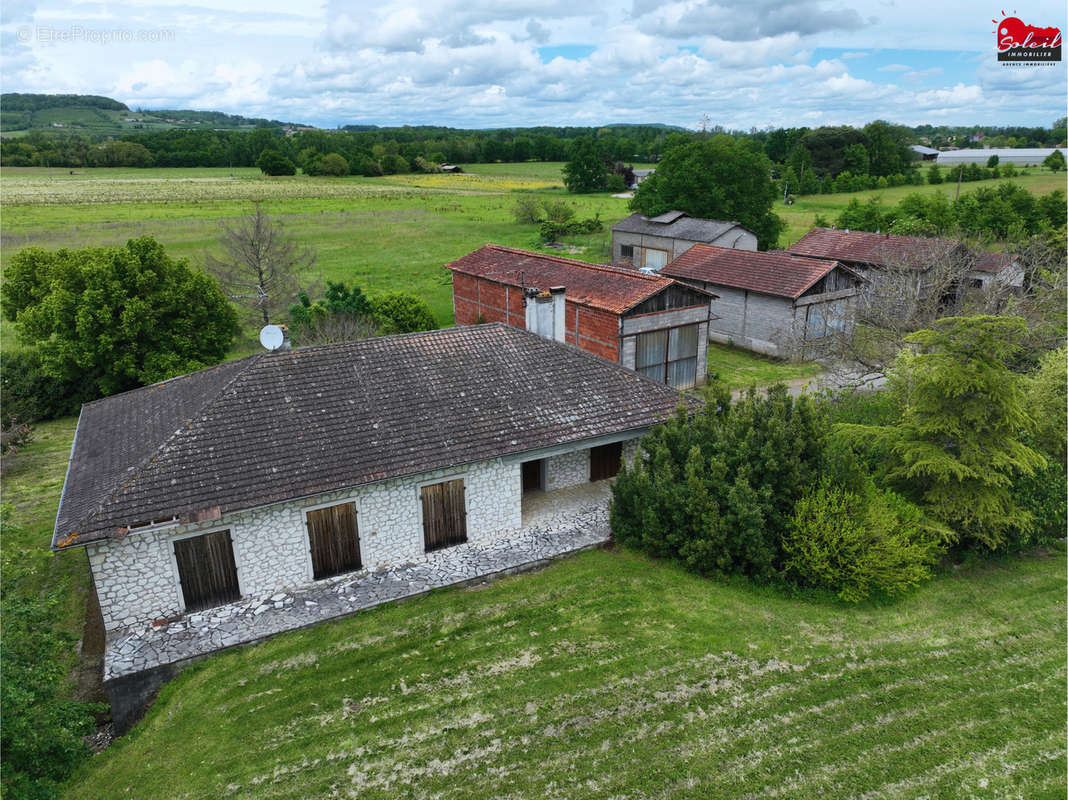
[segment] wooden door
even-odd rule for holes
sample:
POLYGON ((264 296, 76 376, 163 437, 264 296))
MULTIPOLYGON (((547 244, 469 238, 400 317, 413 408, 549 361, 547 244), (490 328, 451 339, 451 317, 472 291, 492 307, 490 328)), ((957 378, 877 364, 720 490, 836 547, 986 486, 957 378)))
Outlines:
POLYGON ((173 544, 186 611, 190 612, 236 601, 240 598, 235 560, 229 530, 176 540, 173 544))
POLYGON ((522 492, 525 493, 531 491, 544 489, 543 480, 543 460, 534 460, 521 463, 522 473, 522 492))
POLYGON ((467 541, 465 501, 464 497, 465 489, 462 478, 422 487, 421 492, 425 548, 427 552, 467 541))
POLYGON ((593 482, 613 477, 618 474, 622 458, 622 442, 590 448, 590 481, 593 482))
POLYGON ((319 580, 336 575, 361 569, 362 564, 355 505, 351 502, 306 512, 314 580, 319 580))

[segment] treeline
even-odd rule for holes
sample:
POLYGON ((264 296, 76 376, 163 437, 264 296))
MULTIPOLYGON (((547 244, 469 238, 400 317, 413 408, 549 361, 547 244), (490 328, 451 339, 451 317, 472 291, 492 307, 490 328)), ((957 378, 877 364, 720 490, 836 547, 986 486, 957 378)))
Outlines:
POLYGON ((96 108, 104 110, 121 111, 129 111, 128 106, 116 100, 104 96, 63 94, 57 95, 22 93, 2 93, 0 97, 0 106, 4 111, 23 112, 39 111, 48 108, 96 108))
MULTIPOLYGON (((1004 182, 994 186, 986 186, 966 193, 953 200, 940 193, 915 193, 906 195, 897 206, 884 206, 878 197, 862 203, 854 198, 836 220, 838 228, 919 236, 955 235, 960 232, 976 236, 1000 239, 1013 239, 1064 229, 1068 220, 1065 191, 1058 190, 1042 196, 1037 196, 1016 184, 1004 182)), ((826 221, 817 219, 817 225, 826 225, 826 221)))

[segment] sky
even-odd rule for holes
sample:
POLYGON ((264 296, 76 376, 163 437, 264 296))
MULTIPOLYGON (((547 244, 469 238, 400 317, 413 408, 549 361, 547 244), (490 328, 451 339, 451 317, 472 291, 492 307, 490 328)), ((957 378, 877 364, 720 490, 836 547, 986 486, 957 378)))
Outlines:
POLYGON ((959 0, 668 0, 379 0, 375 3, 331 1, 304 4, 293 0, 111 0, 107 1, 7 0, 0 7, 0 85, 4 92, 81 93, 111 96, 136 109, 197 108, 332 127, 348 124, 430 124, 466 128, 661 123, 693 128, 720 125, 728 129, 863 124, 879 118, 902 124, 1047 126, 1066 113, 1066 62, 1035 66, 1004 65, 996 59, 995 32, 1003 16, 1015 16, 1033 26, 1067 28, 1064 0, 1045 0, 1011 8, 959 0))

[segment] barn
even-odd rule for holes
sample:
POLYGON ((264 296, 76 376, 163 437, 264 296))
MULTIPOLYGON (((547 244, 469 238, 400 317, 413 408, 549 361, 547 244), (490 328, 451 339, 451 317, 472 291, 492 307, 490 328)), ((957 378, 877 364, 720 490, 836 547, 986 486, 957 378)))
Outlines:
POLYGON ((482 322, 501 322, 572 344, 674 388, 685 389, 704 383, 707 369, 706 342, 714 294, 662 276, 644 274, 631 268, 594 264, 567 258, 492 245, 487 245, 447 265, 453 274, 454 315, 457 325, 472 325, 482 322))

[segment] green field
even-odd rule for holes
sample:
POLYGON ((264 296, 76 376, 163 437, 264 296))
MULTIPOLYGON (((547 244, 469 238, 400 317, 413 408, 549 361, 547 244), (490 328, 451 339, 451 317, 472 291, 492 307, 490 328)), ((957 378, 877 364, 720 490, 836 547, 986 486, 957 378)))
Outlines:
POLYGON ((510 578, 477 590, 449 590, 213 657, 166 687, 138 730, 95 758, 70 782, 65 798, 301 798, 333 796, 371 798, 846 798, 1063 798, 1065 782, 1065 562, 1062 554, 981 565, 942 576, 896 605, 847 608, 699 578, 624 551, 583 553, 539 573, 510 578))
POLYGON ((764 385, 781 381, 791 381, 814 378, 824 370, 819 364, 811 362, 787 362, 736 348, 709 342, 708 347, 708 365, 709 375, 714 376, 725 383, 732 389, 742 389, 751 385, 764 385))

